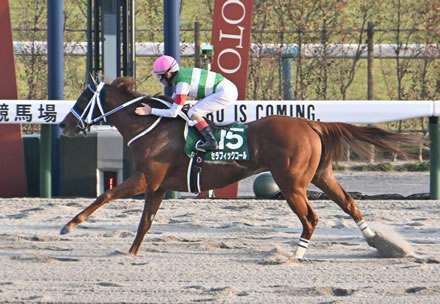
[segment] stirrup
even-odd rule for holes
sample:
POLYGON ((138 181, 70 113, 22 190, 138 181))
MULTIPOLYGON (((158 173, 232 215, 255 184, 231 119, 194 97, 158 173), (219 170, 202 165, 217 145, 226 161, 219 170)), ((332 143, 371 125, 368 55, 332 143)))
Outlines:
POLYGON ((195 149, 202 152, 213 151, 217 150, 218 149, 218 145, 215 141, 215 143, 212 148, 208 147, 204 147, 202 146, 207 144, 207 142, 203 142, 200 140, 196 143, 195 148, 195 149))

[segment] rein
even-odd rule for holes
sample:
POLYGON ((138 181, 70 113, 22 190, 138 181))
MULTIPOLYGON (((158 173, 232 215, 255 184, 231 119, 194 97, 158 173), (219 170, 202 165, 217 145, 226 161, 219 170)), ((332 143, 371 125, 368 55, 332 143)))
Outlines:
MULTIPOLYGON (((89 84, 87 88, 94 94, 87 105, 83 111, 81 115, 75 110, 75 105, 70 111, 78 120, 80 125, 79 129, 85 133, 87 129, 91 126, 103 120, 107 123, 107 117, 139 101, 145 98, 147 96, 142 96, 129 101, 105 113, 102 106, 101 101, 100 94, 104 87, 105 83, 101 82, 95 91, 89 84), (92 117, 96 106, 97 106, 101 114, 101 115, 95 118, 92 117)), ((141 137, 147 134, 155 128, 162 118, 161 116, 158 116, 154 123, 149 127, 128 141, 127 146, 128 146, 141 137)), ((154 97, 150 97, 149 99, 157 101, 161 103, 171 109, 172 104, 164 100, 154 97)), ((190 120, 186 114, 180 111, 179 116, 187 122, 192 127, 195 123, 191 120, 190 120)))
MULTIPOLYGON (((128 141, 127 146, 128 146, 141 137, 147 134, 155 128, 162 118, 161 116, 158 116, 154 123, 149 127, 148 128, 132 138, 132 139, 128 141)), ((189 126, 194 126, 195 122, 190 119, 185 113, 181 112, 178 115, 187 122, 189 126)), ((171 108, 172 104, 164 100, 154 97, 150 97, 150 99, 160 102, 165 105, 169 108, 171 108)))

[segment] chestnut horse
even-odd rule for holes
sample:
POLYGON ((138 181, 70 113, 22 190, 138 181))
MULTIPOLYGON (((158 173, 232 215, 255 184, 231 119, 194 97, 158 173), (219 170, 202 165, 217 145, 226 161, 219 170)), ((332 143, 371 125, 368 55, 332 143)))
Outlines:
MULTIPOLYGON (((205 162, 202 167, 201 186, 202 191, 224 187, 245 178, 264 171, 270 171, 289 206, 298 217, 303 228, 295 253, 295 258, 302 259, 319 219, 307 197, 307 187, 311 183, 318 187, 346 213, 352 217, 370 246, 375 247, 374 241, 376 234, 365 222, 354 200, 337 181, 332 170, 332 162, 339 160, 344 156, 345 145, 349 145, 352 151, 360 155, 366 156, 370 153, 372 145, 405 158, 407 154, 394 146, 401 142, 413 143, 406 135, 390 132, 374 127, 361 127, 344 123, 327 123, 283 116, 270 116, 247 124, 247 135, 250 160, 226 162, 205 162)), ((190 160, 184 153, 184 139, 183 132, 186 122, 179 118, 160 118, 156 116, 139 116, 134 113, 139 101, 147 103, 154 107, 164 107, 156 97, 145 96, 133 90, 134 82, 131 78, 119 78, 108 84, 102 83, 86 88, 77 100, 72 110, 60 124, 64 135, 71 136, 85 129, 90 125, 106 119, 115 126, 130 146, 134 160, 136 172, 121 184, 105 192, 64 226, 60 234, 70 233, 79 223, 84 221, 99 208, 115 199, 126 198, 145 192, 145 203, 135 239, 129 251, 130 255, 137 255, 145 235, 150 228, 166 191, 188 192, 187 170, 190 160)), ((160 98, 172 102, 168 97, 163 96, 160 98)))

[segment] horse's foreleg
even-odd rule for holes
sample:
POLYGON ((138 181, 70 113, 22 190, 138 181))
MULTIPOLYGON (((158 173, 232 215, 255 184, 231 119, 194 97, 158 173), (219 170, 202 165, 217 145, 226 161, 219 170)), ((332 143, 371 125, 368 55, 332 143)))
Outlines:
POLYGON ((351 216, 358 226, 367 242, 371 247, 375 247, 374 240, 376 235, 374 231, 370 228, 363 218, 358 208, 356 203, 350 194, 345 191, 342 187, 337 181, 335 177, 331 168, 327 168, 317 174, 312 181, 312 183, 322 190, 326 194, 328 198, 334 201, 346 213, 351 216))
POLYGON ((145 235, 151 227, 152 223, 157 212, 163 199, 164 191, 160 190, 156 190, 158 191, 146 193, 145 197, 145 201, 144 208, 138 228, 137 234, 129 251, 130 255, 136 256, 138 252, 145 235))
POLYGON ((105 204, 115 199, 132 197, 133 196, 145 192, 146 186, 146 181, 145 177, 143 173, 137 172, 134 174, 125 181, 116 187, 105 192, 100 196, 90 205, 85 209, 78 214, 61 229, 60 234, 66 234, 72 231, 76 226, 84 221, 94 212, 105 204))

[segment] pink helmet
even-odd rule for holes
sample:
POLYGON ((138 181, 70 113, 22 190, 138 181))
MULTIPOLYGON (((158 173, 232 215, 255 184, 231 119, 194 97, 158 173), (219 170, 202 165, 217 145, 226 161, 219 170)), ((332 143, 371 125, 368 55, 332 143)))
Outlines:
POLYGON ((171 72, 175 72, 179 70, 179 65, 175 59, 173 57, 165 55, 162 55, 155 60, 151 73, 155 75, 164 74, 170 71, 171 72))

